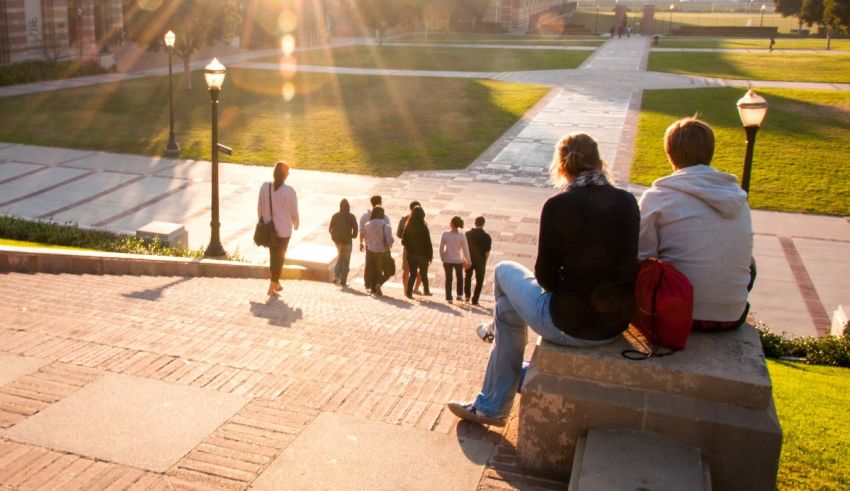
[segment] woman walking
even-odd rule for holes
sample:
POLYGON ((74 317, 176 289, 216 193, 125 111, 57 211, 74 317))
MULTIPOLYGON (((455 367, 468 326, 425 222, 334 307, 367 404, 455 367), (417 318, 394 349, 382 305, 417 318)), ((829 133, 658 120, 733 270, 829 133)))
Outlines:
POLYGON ((444 231, 441 238, 440 249, 440 254, 445 273, 445 289, 446 299, 448 303, 452 303, 452 272, 455 276, 457 285, 457 298, 463 298, 463 272, 468 266, 470 262, 470 254, 465 234, 461 230, 463 227, 463 221, 459 216, 454 216, 450 222, 450 230, 444 231))
POLYGON ((352 249, 352 239, 357 237, 358 233, 358 224, 356 219, 350 211, 350 207, 349 202, 345 199, 341 199, 339 207, 339 212, 333 215, 330 222, 329 231, 337 249, 338 255, 337 261, 334 272, 333 283, 346 288, 352 249))
POLYGON ((428 277, 428 268, 433 258, 433 248, 428 228, 425 219, 425 211, 420 207, 415 207, 411 213, 404 228, 402 241, 410 270, 408 280, 404 286, 406 298, 413 298, 414 286, 420 277, 424 289, 424 295, 430 296, 428 277))
POLYGON ((638 241, 640 215, 635 198, 628 192, 611 185, 604 170, 596 142, 586 134, 571 134, 562 138, 557 145, 550 172, 562 191, 548 200, 541 211, 537 258, 534 273, 514 262, 502 262, 496 267, 494 289, 496 304, 491 325, 495 331, 495 338, 486 369, 482 389, 473 402, 450 402, 447 407, 457 416, 468 421, 503 427, 515 397, 527 338, 527 326, 547 340, 561 345, 581 348, 599 346, 613 341, 627 328, 634 303, 633 294, 638 262, 638 241))
POLYGON ((279 283, 286 252, 293 230, 299 227, 299 219, 297 197, 295 190, 285 183, 289 173, 289 166, 283 161, 278 161, 274 167, 273 176, 273 182, 264 184, 260 190, 258 202, 258 216, 264 223, 273 220, 276 234, 276 241, 269 246, 270 258, 270 285, 267 292, 268 296, 277 296, 282 287, 279 283))
POLYGON ((363 234, 366 252, 366 258, 364 279, 366 284, 371 286, 370 292, 377 296, 382 296, 381 286, 387 279, 384 273, 382 262, 384 253, 390 248, 393 243, 392 230, 390 226, 384 219, 384 208, 376 206, 372 210, 370 219, 365 225, 363 234))

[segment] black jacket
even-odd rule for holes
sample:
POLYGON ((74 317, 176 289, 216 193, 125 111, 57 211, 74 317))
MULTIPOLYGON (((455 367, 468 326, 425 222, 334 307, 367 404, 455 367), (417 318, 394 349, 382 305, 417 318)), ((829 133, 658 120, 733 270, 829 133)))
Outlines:
POLYGON ((344 245, 351 245, 352 239, 357 237, 358 233, 358 224, 356 219, 353 214, 349 213, 338 212, 332 216, 329 228, 329 232, 334 243, 344 245))
POLYGON ((550 310, 555 325, 567 334, 584 339, 604 339, 613 337, 627 328, 634 304, 633 295, 638 262, 637 258, 640 215, 636 200, 629 192, 607 185, 602 186, 590 185, 570 189, 554 196, 545 203, 541 216, 538 255, 535 267, 535 277, 543 288, 553 293, 550 310))
POLYGON ((433 260, 433 248, 429 230, 426 226, 411 224, 404 229, 402 243, 408 253, 411 254, 426 257, 429 262, 433 260))

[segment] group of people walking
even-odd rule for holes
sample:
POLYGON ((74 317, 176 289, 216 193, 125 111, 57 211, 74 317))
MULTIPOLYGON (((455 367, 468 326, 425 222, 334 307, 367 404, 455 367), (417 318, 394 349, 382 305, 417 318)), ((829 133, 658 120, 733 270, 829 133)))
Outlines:
MULTIPOLYGON (((715 331, 735 329, 744 323, 749 309, 747 297, 755 279, 752 224, 746 193, 738 186, 737 177, 711 167, 715 146, 713 129, 698 118, 685 118, 670 124, 664 136, 664 148, 673 173, 655 181, 638 202, 632 194, 613 185, 594 139, 583 133, 568 134, 557 143, 549 172, 559 191, 544 203, 541 213, 537 256, 533 271, 511 261, 500 262, 495 269, 493 319, 475 328, 480 338, 493 343, 481 391, 472 402, 449 402, 448 409, 462 419, 501 427, 510 413, 517 389, 527 338, 527 326, 550 342, 584 349, 612 342, 627 328, 634 308, 634 292, 639 260, 653 257, 669 263, 686 276, 694 288, 693 330, 715 331)), ((356 221, 346 200, 341 200, 340 211, 332 217, 329 231, 339 253, 334 282, 347 286, 352 243, 359 235, 361 251, 366 253, 365 285, 374 295, 382 295, 381 287, 391 274, 385 266, 386 254, 394 242, 390 221, 385 213, 380 195, 371 197, 371 207, 356 221)), ((463 298, 477 305, 481 291, 492 240, 483 229, 485 217, 475 218, 475 228, 463 233, 464 220, 455 215, 442 235, 438 248, 445 272, 446 301, 463 298), (471 278, 475 277, 476 287, 471 291, 471 278)), ((405 295, 412 299, 414 294, 431 295, 427 271, 435 253, 423 207, 415 200, 395 231, 403 246, 403 275, 405 295)), ((269 295, 278 294, 280 270, 291 230, 299 226, 295 193, 284 183, 289 167, 279 162, 274 171, 274 181, 260 191, 258 214, 263 220, 274 219, 281 240, 270 249, 272 277, 269 295)))

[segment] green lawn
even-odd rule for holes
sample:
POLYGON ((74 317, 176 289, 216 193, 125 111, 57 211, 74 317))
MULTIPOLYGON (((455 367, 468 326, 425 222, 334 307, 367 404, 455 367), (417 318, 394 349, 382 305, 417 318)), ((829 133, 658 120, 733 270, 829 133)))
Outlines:
POLYGON ((8 239, 0 238, 0 245, 12 246, 27 247, 32 247, 53 249, 74 250, 92 250, 83 248, 39 243, 23 241, 8 239))
POLYGON ((508 44, 539 45, 582 46, 594 47, 603 44, 605 40, 597 37, 579 36, 537 35, 488 34, 460 33, 430 33, 427 37, 423 34, 415 34, 403 37, 393 38, 391 42, 420 43, 455 43, 508 44))
POLYGON ((314 65, 330 65, 344 67, 425 70, 473 71, 495 72, 577 68, 593 51, 530 50, 522 49, 463 48, 387 46, 350 46, 331 50, 309 51, 297 54, 297 62, 301 64, 314 65))
POLYGON ((743 53, 703 52, 651 52, 647 70, 654 71, 724 78, 743 79, 812 82, 832 82, 845 83, 850 81, 850 55, 765 53, 759 56, 743 53))
MULTIPOLYGON (((337 76, 321 74, 298 74, 293 80, 296 95, 288 102, 282 97, 283 77, 275 71, 232 69, 227 72, 220 103, 220 141, 234 148, 233 157, 223 156, 227 161, 268 166, 282 158, 301 168, 395 177, 405 170, 465 168, 550 90, 544 86, 466 79, 360 76, 337 76)), ((167 77, 153 77, 131 81, 0 99, 0 141, 148 155, 162 155, 168 136, 167 77)), ((177 138, 184 158, 210 159, 210 100, 200 73, 195 72, 193 91, 176 90, 175 114, 177 138)))
MULTIPOLYGON (((757 91, 769 102, 769 109, 763 128, 758 132, 752 171, 750 205, 756 208, 801 212, 809 212, 850 216, 850 168, 847 164, 850 151, 850 92, 765 89, 757 91)), ((746 139, 734 104, 745 92, 741 88, 710 88, 703 89, 646 91, 644 95, 631 173, 631 181, 647 185, 671 171, 664 152, 662 140, 666 127, 677 119, 698 113, 715 128, 716 148, 713 166, 741 176, 746 139)))
POLYGON ((778 415, 783 431, 783 445, 778 480, 778 489, 791 491, 844 490, 850 488, 850 468, 847 464, 847 459, 850 454, 850 412, 848 408, 848 395, 850 391, 850 369, 844 368, 813 366, 773 360, 767 360, 773 386, 773 393, 778 415))
MULTIPOLYGON (((730 49, 762 49, 767 50, 769 45, 769 39, 765 38, 697 38, 671 37, 660 40, 659 47, 666 48, 707 48, 730 49)), ((776 43, 773 50, 778 51, 786 49, 791 50, 825 50, 825 39, 780 37, 775 39, 776 43)), ((830 48, 835 51, 850 51, 850 39, 832 39, 830 48)))

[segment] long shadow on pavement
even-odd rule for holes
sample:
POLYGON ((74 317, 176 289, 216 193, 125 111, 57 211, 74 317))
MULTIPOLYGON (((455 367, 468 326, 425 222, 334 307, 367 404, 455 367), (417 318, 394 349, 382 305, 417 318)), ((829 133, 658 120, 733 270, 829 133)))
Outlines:
POLYGON ((155 288, 150 288, 129 293, 123 293, 122 297, 152 301, 156 301, 161 298, 165 290, 183 282, 189 281, 192 277, 183 277, 155 288))

